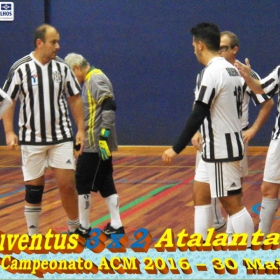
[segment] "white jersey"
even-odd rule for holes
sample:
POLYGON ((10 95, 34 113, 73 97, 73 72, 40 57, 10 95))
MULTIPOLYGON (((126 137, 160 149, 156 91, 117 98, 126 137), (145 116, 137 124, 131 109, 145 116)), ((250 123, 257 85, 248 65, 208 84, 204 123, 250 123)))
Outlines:
POLYGON ((279 90, 280 84, 280 77, 279 79, 280 73, 280 65, 279 65, 266 77, 260 80, 261 84, 261 85, 264 91, 269 97, 273 97, 274 95, 278 94, 277 110, 277 114, 274 128, 272 132, 272 139, 279 139, 280 131, 280 94, 279 96, 280 88, 279 90))
POLYGON ((7 79, 4 85, 4 89, 11 98, 16 100, 19 96, 21 103, 19 117, 19 143, 27 145, 44 145, 55 144, 68 141, 72 141, 73 137, 66 98, 80 93, 80 87, 74 75, 70 69, 62 59, 57 58, 44 65, 37 61, 32 53, 14 63, 10 71, 7 79))
POLYGON ((243 159, 244 147, 242 136, 241 120, 242 112, 243 88, 242 80, 237 69, 222 57, 216 57, 211 60, 198 77, 195 93, 195 97, 196 101, 200 101, 210 106, 210 110, 201 127, 201 131, 203 139, 203 147, 202 156, 203 160, 210 162, 215 162, 219 161, 223 162, 236 161, 243 159))

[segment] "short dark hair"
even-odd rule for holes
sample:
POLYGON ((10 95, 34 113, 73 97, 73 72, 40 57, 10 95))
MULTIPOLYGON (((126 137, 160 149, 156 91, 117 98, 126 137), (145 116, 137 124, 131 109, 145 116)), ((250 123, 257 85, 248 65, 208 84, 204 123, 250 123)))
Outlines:
POLYGON ((230 31, 223 31, 222 33, 221 31, 221 36, 226 35, 230 38, 230 39, 231 48, 235 48, 233 47, 237 46, 239 47, 239 40, 237 36, 237 35, 230 31))
POLYGON ((210 51, 218 51, 220 46, 220 30, 218 26, 216 24, 212 23, 207 23, 203 22, 198 24, 190 30, 192 35, 194 36, 194 40, 197 41, 202 41, 210 51))
POLYGON ((44 43, 45 41, 45 36, 48 28, 54 28, 54 27, 48 24, 44 24, 37 27, 37 28, 34 35, 34 45, 36 49, 36 43, 37 39, 39 39, 43 41, 44 43))

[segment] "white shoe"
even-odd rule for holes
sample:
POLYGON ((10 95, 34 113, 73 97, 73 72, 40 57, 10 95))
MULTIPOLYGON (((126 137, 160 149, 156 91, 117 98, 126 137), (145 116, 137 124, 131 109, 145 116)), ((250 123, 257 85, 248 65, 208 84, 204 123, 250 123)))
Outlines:
POLYGON ((224 222, 218 223, 214 222, 213 227, 213 229, 214 227, 216 231, 221 231, 225 230, 227 222, 226 221, 222 221, 224 222))

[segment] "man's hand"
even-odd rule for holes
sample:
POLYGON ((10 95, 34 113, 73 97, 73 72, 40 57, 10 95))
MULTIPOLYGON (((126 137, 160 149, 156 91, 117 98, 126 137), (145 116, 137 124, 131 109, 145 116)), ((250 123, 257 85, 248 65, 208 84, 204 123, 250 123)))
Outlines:
POLYGON ((12 131, 8 132, 6 132, 6 143, 9 149, 14 150, 18 147, 18 138, 16 134, 12 131))
POLYGON ((164 152, 162 156, 162 158, 163 162, 167 164, 171 164, 173 160, 174 157, 178 155, 177 154, 172 148, 170 148, 164 152))
POLYGON ((254 130, 252 127, 248 129, 247 130, 242 132, 242 134, 243 140, 245 144, 248 144, 250 140, 254 137, 257 131, 254 131, 254 130))
POLYGON ((202 151, 202 136, 200 132, 196 132, 196 134, 192 137, 191 142, 193 146, 198 150, 196 151, 202 151))
POLYGON ((84 148, 85 142, 85 134, 83 130, 78 130, 76 136, 76 141, 74 147, 74 149, 79 153, 77 154, 82 154, 84 148))
POLYGON ((248 58, 245 59, 245 64, 241 63, 240 61, 236 60, 234 64, 238 69, 240 74, 245 80, 250 79, 251 75, 251 66, 248 58))
POLYGON ((107 140, 110 134, 110 130, 108 129, 102 128, 101 130, 99 142, 99 147, 100 155, 102 159, 103 160, 107 160, 111 157, 111 153, 109 148, 108 145, 107 140))

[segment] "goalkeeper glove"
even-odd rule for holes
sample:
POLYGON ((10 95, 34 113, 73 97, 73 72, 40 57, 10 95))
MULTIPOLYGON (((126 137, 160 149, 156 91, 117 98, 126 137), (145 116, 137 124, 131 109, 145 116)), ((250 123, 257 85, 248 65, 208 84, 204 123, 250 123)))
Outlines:
POLYGON ((108 145, 107 140, 110 134, 110 130, 108 129, 102 128, 101 130, 99 142, 99 152, 102 159, 103 160, 108 160, 110 156, 111 158, 111 153, 109 148, 108 145))

